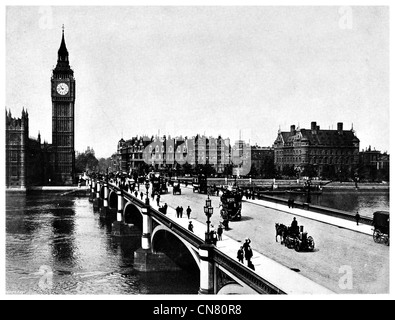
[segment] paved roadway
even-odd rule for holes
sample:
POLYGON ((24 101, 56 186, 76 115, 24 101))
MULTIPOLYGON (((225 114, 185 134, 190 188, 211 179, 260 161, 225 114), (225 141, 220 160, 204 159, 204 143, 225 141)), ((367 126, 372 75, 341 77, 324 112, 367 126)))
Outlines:
MULTIPOLYGON (((290 213, 243 201, 242 220, 237 222, 230 222, 231 230, 224 232, 228 237, 243 243, 245 238, 249 237, 252 241, 251 245, 254 250, 275 261, 299 273, 309 279, 336 293, 343 294, 389 294, 389 246, 375 243, 371 236, 318 221, 298 216, 297 218, 299 225, 303 225, 306 232, 314 238, 316 250, 312 252, 297 252, 293 249, 289 249, 275 241, 275 222, 290 225, 293 217, 290 213)), ((172 195, 171 188, 169 193, 161 196, 162 205, 165 201, 170 207, 175 208, 180 204, 184 209, 184 219, 186 219, 186 209, 189 204, 192 210, 191 218, 205 223, 206 219, 203 209, 207 195, 195 193, 189 188, 182 188, 182 195, 172 195)), ((216 227, 221 220, 219 212, 219 197, 211 197, 214 210, 212 221, 216 227)))

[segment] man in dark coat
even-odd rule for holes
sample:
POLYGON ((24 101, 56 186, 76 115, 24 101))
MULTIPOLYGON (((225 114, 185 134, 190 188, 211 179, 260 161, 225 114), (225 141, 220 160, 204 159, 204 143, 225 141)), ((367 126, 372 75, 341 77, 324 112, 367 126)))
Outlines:
POLYGON ((182 218, 183 214, 183 207, 181 206, 179 210, 180 210, 180 218, 182 218))
POLYGON ((237 253, 237 258, 239 262, 243 264, 244 262, 244 255, 243 246, 241 246, 237 253))
POLYGON ((192 222, 193 221, 190 221, 188 226, 188 230, 192 232, 193 233, 194 232, 193 229, 194 228, 192 222))
POLYGON ((188 219, 190 219, 190 215, 192 210, 191 209, 189 205, 188 208, 186 210, 187 215, 188 219))

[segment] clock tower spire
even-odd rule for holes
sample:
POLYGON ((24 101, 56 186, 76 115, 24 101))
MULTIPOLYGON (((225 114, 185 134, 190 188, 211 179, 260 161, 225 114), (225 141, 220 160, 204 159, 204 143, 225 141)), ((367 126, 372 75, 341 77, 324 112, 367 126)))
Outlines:
POLYGON ((51 82, 52 114, 52 144, 53 150, 51 158, 51 164, 54 184, 67 185, 73 184, 75 172, 75 158, 74 141, 75 119, 74 105, 75 103, 75 86, 74 71, 70 68, 69 61, 69 54, 66 46, 64 32, 64 24, 62 27, 62 37, 60 46, 58 50, 58 57, 57 64, 52 73, 51 82))
POLYGON ((69 54, 66 46, 64 32, 64 24, 62 27, 62 37, 60 46, 58 50, 58 57, 57 64, 55 70, 56 71, 68 72, 68 73, 72 74, 73 72, 70 67, 69 62, 69 54))

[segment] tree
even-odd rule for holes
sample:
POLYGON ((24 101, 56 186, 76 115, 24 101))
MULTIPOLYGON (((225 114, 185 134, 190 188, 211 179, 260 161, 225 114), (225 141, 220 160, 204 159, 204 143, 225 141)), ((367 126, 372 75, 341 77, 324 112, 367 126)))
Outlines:
POLYGON ((94 153, 93 149, 88 149, 83 153, 81 153, 77 155, 75 165, 76 171, 77 173, 81 173, 85 171, 97 171, 98 167, 98 163, 99 163, 94 154, 94 153))
POLYGON ((286 165, 283 169, 282 173, 284 176, 291 177, 295 177, 297 175, 297 171, 295 170, 294 166, 292 166, 286 165))
POLYGON ((106 173, 108 168, 111 168, 111 157, 109 158, 101 158, 98 160, 98 164, 99 172, 101 172, 106 173))
POLYGON ((302 173, 302 175, 307 177, 312 178, 317 176, 317 171, 314 165, 310 164, 308 164, 303 168, 302 173))

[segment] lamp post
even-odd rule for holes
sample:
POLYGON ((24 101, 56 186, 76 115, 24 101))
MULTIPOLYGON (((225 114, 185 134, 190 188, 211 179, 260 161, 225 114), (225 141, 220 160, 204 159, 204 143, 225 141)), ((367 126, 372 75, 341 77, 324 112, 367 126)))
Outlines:
POLYGON ((149 205, 149 195, 148 197, 149 193, 149 189, 150 185, 148 179, 145 184, 146 190, 146 195, 145 204, 148 205, 149 205))
POLYGON ((310 195, 311 187, 311 181, 309 178, 307 181, 307 201, 305 202, 310 203, 311 203, 311 193, 310 195))
POLYGON ((210 219, 213 213, 213 208, 211 205, 211 200, 208 194, 208 198, 206 200, 206 204, 204 207, 204 211, 207 218, 207 222, 206 220, 207 226, 207 230, 205 236, 205 243, 207 244, 211 244, 210 233, 210 219))

